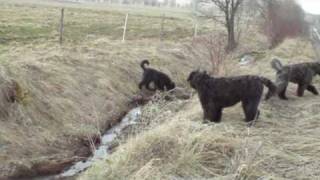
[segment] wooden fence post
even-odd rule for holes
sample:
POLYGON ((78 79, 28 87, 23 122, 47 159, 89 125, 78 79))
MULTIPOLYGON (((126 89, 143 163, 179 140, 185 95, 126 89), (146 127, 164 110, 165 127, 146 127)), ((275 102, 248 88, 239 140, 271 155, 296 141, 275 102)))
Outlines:
POLYGON ((198 24, 199 23, 195 22, 194 27, 194 38, 197 37, 198 33, 198 24))
POLYGON ((124 27, 123 34, 122 42, 125 42, 126 31, 127 27, 128 13, 126 15, 124 27))
POLYGON ((164 37, 164 27, 165 15, 163 12, 161 20, 160 35, 160 41, 163 41, 164 37))
POLYGON ((60 31, 59 40, 60 44, 62 44, 63 40, 63 36, 64 26, 64 8, 62 8, 61 11, 60 28, 59 33, 60 31))
POLYGON ((318 62, 319 60, 320 62, 320 52, 319 54, 320 47, 320 35, 317 28, 314 27, 310 29, 312 29, 312 30, 310 34, 311 34, 311 39, 312 45, 318 62))

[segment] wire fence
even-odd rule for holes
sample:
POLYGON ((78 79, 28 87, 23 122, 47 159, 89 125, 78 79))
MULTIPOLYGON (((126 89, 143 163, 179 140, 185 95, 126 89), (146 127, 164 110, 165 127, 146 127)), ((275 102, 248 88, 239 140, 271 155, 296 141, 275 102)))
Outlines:
POLYGON ((3 44, 14 42, 23 43, 28 43, 36 41, 54 41, 62 44, 69 43, 85 42, 89 39, 102 38, 107 38, 111 40, 118 40, 124 42, 134 40, 151 39, 161 41, 178 41, 185 38, 191 38, 195 36, 207 33, 212 31, 213 20, 205 18, 194 18, 191 12, 184 12, 164 11, 149 9, 138 13, 134 12, 130 12, 120 11, 115 8, 111 9, 89 9, 65 7, 29 6, 4 6, 0 18, 0 43, 3 44))

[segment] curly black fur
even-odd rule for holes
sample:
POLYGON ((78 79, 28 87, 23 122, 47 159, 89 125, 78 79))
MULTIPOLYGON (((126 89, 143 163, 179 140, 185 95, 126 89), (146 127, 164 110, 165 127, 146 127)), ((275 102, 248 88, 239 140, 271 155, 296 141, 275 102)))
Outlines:
POLYGON ((273 59, 271 63, 271 65, 276 71, 276 83, 278 87, 278 96, 282 99, 286 100, 288 99, 285 93, 289 82, 293 83, 298 84, 297 92, 297 96, 302 97, 304 93, 305 89, 312 93, 316 95, 318 95, 319 94, 317 90, 313 84, 312 86, 312 80, 313 78, 317 73, 319 76, 320 72, 320 63, 316 62, 309 62, 283 66, 279 60, 277 59, 273 59))
POLYGON ((192 88, 194 88, 198 93, 199 98, 204 112, 204 120, 208 119, 213 122, 220 122, 222 114, 223 108, 235 105, 237 103, 242 101, 243 108, 247 123, 253 121, 259 114, 258 106, 263 92, 263 85, 267 86, 269 90, 265 97, 266 100, 276 93, 276 86, 268 79, 263 77, 246 75, 248 76, 226 77, 217 78, 211 77, 205 72, 194 71, 189 74, 188 80, 192 88))
POLYGON ((140 65, 143 70, 143 76, 142 80, 139 84, 139 89, 142 89, 142 86, 145 86, 148 90, 153 91, 158 90, 164 91, 168 90, 167 91, 171 90, 175 88, 175 83, 170 79, 168 75, 164 74, 164 73, 154 69, 145 67, 146 64, 149 65, 149 61, 147 60, 143 60, 140 65), (150 83, 153 82, 155 85, 154 89, 150 87, 150 83))

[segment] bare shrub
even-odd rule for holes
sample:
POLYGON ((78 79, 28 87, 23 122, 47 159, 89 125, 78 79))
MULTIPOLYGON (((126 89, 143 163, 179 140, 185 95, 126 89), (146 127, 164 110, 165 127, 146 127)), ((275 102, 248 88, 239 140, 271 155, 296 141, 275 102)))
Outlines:
MULTIPOLYGON (((228 41, 226 48, 228 51, 232 51, 237 47, 237 43, 235 37, 235 22, 236 16, 240 7, 240 6, 243 2, 243 0, 211 0, 214 5, 224 14, 224 20, 222 23, 226 28, 228 34, 227 43, 228 41)), ((217 20, 215 17, 214 20, 217 20)), ((220 20, 217 21, 220 22, 220 20)))
POLYGON ((212 74, 217 75, 225 74, 225 70, 224 61, 227 58, 228 54, 225 49, 227 40, 226 42, 227 37, 223 34, 221 33, 217 33, 219 34, 213 34, 209 36, 204 36, 194 39, 193 44, 200 49, 204 50, 207 55, 210 62, 211 62, 212 68, 211 66, 212 74))
POLYGON ((180 102, 173 101, 177 99, 173 99, 170 101, 167 100, 168 97, 170 92, 157 92, 152 96, 150 101, 143 107, 142 112, 136 127, 135 126, 134 132, 130 132, 133 134, 137 134, 141 132, 146 130, 151 129, 161 124, 167 120, 167 116, 173 111, 181 107, 179 103, 180 102))
POLYGON ((270 43, 270 48, 273 48, 283 42, 285 38, 290 37, 295 37, 304 34, 307 30, 307 24, 304 19, 304 12, 300 6, 294 1, 290 0, 269 0, 264 2, 265 3, 264 7, 264 11, 261 11, 264 13, 263 17, 265 18, 264 22, 262 26, 264 32, 267 36, 270 43))
MULTIPOLYGON (((103 129, 101 124, 103 116, 101 112, 97 106, 94 100, 95 99, 88 98, 87 101, 88 105, 84 105, 82 108, 84 112, 81 118, 82 118, 82 123, 79 129, 83 143, 86 146, 90 148, 91 153, 92 153, 97 150, 95 148, 101 144, 102 136, 103 129)), ((104 109, 104 107, 111 106, 109 107, 110 111, 109 114, 114 114, 113 109, 114 104, 109 104, 105 103, 102 105, 102 109, 104 109)))

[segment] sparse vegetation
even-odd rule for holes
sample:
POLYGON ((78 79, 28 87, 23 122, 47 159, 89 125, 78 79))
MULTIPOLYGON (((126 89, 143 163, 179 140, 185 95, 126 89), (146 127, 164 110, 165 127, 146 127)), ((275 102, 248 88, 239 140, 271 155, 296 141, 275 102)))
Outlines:
POLYGON ((228 54, 225 50, 226 44, 226 37, 225 35, 221 33, 216 33, 218 34, 213 34, 195 38, 193 41, 193 48, 197 49, 201 49, 204 51, 201 53, 207 54, 208 57, 212 67, 211 70, 212 74, 217 75, 226 75, 226 71, 225 66, 227 62, 225 62, 226 58, 227 60, 228 54))
POLYGON ((226 47, 226 50, 230 51, 234 50, 237 46, 236 38, 235 35, 236 21, 236 17, 239 11, 240 7, 243 2, 243 0, 211 0, 218 8, 222 13, 224 16, 223 24, 226 28, 228 37, 228 43, 226 47))
MULTIPOLYGON (((18 0, 0 0, 0 163, 0 180, 10 176, 21 177, 52 173, 58 173, 65 167, 88 156, 102 133, 113 124, 130 108, 127 104, 138 91, 138 84, 142 73, 139 64, 142 59, 149 59, 154 67, 170 75, 179 87, 189 88, 186 81, 187 75, 196 68, 216 71, 215 74, 227 76, 249 74, 262 75, 274 80, 274 73, 269 64, 272 57, 277 56, 282 58, 285 64, 306 61, 315 58, 311 45, 305 38, 287 39, 273 49, 268 49, 268 39, 258 33, 258 24, 247 25, 241 36, 237 48, 226 56, 222 40, 218 36, 207 42, 208 34, 213 32, 220 35, 224 28, 204 18, 198 18, 198 36, 201 45, 197 44, 197 38, 193 38, 193 24, 191 12, 184 10, 150 7, 144 8, 129 6, 82 4, 62 4, 56 1, 18 0), (3 88, 12 80, 17 83, 15 89, 18 102, 9 103, 2 98, 3 88), (61 47, 58 42, 58 33, 60 10, 63 5, 65 9, 65 41, 61 47), (244 66, 238 64, 238 56, 248 52, 259 52, 254 61, 244 66), (120 41, 125 13, 129 13, 127 40, 124 44, 120 41), (164 41, 160 42, 160 26, 162 13, 166 13, 164 41)), ((318 97, 308 94, 302 99, 293 98, 288 104, 275 98, 268 102, 262 102, 260 107, 261 115, 256 125, 248 130, 244 121, 240 105, 225 110, 222 124, 202 124, 202 111, 196 95, 189 100, 162 101, 164 94, 157 96, 144 107, 138 123, 127 128, 118 140, 112 154, 97 163, 77 178, 82 180, 129 179, 248 179, 315 179, 319 177, 320 160, 319 156, 318 97)), ((288 93, 294 93, 295 87, 289 86, 288 93)), ((320 86, 319 80, 315 78, 315 85, 320 86)))
MULTIPOLYGON (((260 105, 261 115, 255 126, 247 129, 245 122, 239 121, 244 117, 240 116, 242 109, 240 104, 233 108, 229 108, 224 111, 224 122, 219 124, 202 124, 202 112, 200 104, 196 96, 187 102, 179 101, 170 102, 164 105, 162 101, 147 104, 143 109, 142 115, 137 125, 129 133, 128 138, 120 140, 120 145, 114 153, 97 163, 77 179, 84 180, 95 179, 99 180, 111 179, 216 179, 257 179, 261 178, 278 179, 313 179, 319 177, 316 169, 320 167, 319 160, 315 152, 317 148, 317 143, 314 139, 320 130, 312 124, 317 123, 317 115, 313 113, 319 105, 313 95, 309 94, 304 99, 295 99, 288 104, 275 98, 260 105)), ((286 41, 278 47, 272 50, 265 49, 266 56, 252 64, 245 66, 241 66, 237 64, 228 64, 229 75, 248 74, 264 75, 274 80, 274 73, 269 64, 271 57, 280 56, 286 52, 290 52, 299 46, 304 47, 298 54, 289 54, 286 59, 293 63, 315 56, 311 49, 311 44, 296 43, 302 39, 292 39, 286 41)), ((290 93, 294 93, 295 87, 290 85, 289 89, 290 93)))
MULTIPOLYGON (((0 166, 0 178, 11 176, 33 176, 44 172, 37 172, 45 170, 49 172, 46 168, 57 168, 62 164, 72 163, 73 157, 81 157, 88 156, 96 137, 119 119, 129 108, 128 103, 138 90, 137 84, 141 77, 140 61, 145 58, 150 59, 153 66, 164 71, 172 76, 179 86, 183 86, 185 78, 195 62, 199 62, 190 53, 184 51, 187 45, 174 43, 177 39, 192 38, 192 27, 186 24, 193 24, 189 19, 188 14, 183 11, 177 13, 168 11, 165 29, 166 33, 164 42, 159 42, 160 11, 156 9, 139 10, 138 8, 124 9, 113 7, 109 9, 101 7, 84 7, 80 5, 67 5, 65 12, 65 41, 61 47, 58 42, 58 26, 61 4, 41 4, 36 3, 24 4, 16 1, 10 2, 0 1, 1 10, 0 17, 0 59, 1 64, 0 73, 1 84, 11 79, 17 82, 17 102, 10 104, 0 102, 0 166), (126 11, 130 12, 126 44, 121 42, 121 28, 126 11), (34 168, 40 165, 45 168, 34 168), (178 67, 184 71, 176 71, 178 67), (59 163, 49 164, 50 161, 59 163)), ((206 31, 206 24, 201 30, 206 31)))
POLYGON ((264 31, 267 36, 270 43, 270 48, 274 48, 284 41, 285 38, 291 37, 295 37, 308 34, 308 26, 305 21, 305 17, 304 12, 300 6, 294 1, 288 0, 268 0, 263 2, 262 9, 264 19, 263 28, 264 31))

